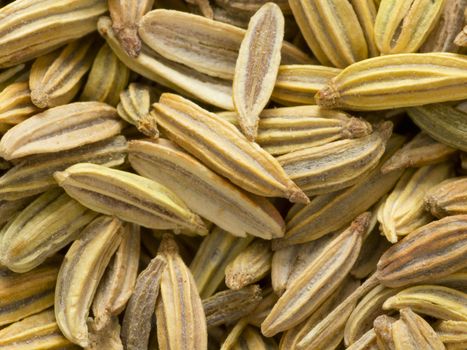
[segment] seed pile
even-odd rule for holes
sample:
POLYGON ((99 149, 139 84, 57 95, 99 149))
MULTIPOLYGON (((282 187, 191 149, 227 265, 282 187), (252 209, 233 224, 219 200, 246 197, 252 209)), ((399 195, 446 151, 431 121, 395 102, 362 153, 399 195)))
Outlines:
POLYGON ((0 0, 0 350, 76 349, 103 350, 467 350, 467 0, 108 0, 0 0))

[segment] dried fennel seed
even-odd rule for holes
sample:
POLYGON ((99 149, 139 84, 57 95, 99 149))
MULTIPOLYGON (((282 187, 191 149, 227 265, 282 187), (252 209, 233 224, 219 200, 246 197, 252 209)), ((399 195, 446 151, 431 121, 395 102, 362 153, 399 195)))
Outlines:
POLYGON ((0 0, 0 348, 7 350, 373 350, 467 350, 467 50, 467 0, 128 0, 0 0))

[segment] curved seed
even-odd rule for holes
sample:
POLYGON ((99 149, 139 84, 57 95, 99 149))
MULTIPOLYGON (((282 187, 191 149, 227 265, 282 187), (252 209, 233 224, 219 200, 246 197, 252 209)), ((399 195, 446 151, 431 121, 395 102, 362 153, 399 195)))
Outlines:
POLYGON ((4 89, 0 89, 0 123, 13 124, 17 124, 23 121, 32 115, 37 113, 40 109, 35 106, 31 101, 29 85, 27 82, 15 82, 5 87, 4 89))
MULTIPOLYGON (((396 171, 383 175, 380 172, 380 164, 376 168, 369 173, 356 184, 349 188, 333 193, 317 196, 306 206, 294 206, 287 217, 286 237, 277 241, 277 244, 285 246, 293 244, 303 243, 316 239, 341 228, 352 220, 355 216, 368 209, 394 186, 403 171, 396 171)), ((386 151, 381 160, 381 164, 397 150, 403 144, 403 138, 396 136, 390 139, 386 145, 386 151)))
POLYGON ((279 103, 287 105, 305 104, 316 104, 314 96, 320 89, 324 88, 330 79, 335 77, 340 73, 340 69, 316 65, 308 65, 280 65, 271 98, 279 103))
POLYGON ((378 346, 376 342, 376 335, 374 330, 373 328, 367 332, 359 339, 351 345, 350 346, 345 349, 347 350, 382 350, 378 346))
POLYGON ((84 205, 98 212, 119 217, 123 220, 151 228, 162 229, 170 228, 175 229, 185 228, 201 234, 206 234, 207 230, 201 219, 187 208, 183 201, 167 188, 152 180, 127 172, 89 163, 80 163, 68 168, 62 172, 56 172, 54 176, 59 185, 64 188, 67 193, 84 205))
POLYGON ((132 57, 138 57, 141 50, 141 41, 138 35, 138 29, 142 16, 153 8, 154 0, 109 0, 108 3, 110 15, 112 19, 112 27, 123 48, 128 55, 132 57))
POLYGON ((158 123, 172 140, 191 153, 216 172, 228 178, 240 187, 250 192, 267 197, 278 196, 287 198, 293 202, 308 202, 308 198, 288 177, 278 162, 265 151, 255 144, 248 141, 233 125, 214 114, 210 113, 187 99, 177 95, 165 93, 161 97, 160 102, 153 105, 154 109, 154 114, 158 123))
POLYGON ((88 328, 86 323, 92 301, 100 280, 112 256, 118 247, 121 240, 121 223, 118 219, 105 216, 100 216, 91 222, 83 231, 81 237, 72 244, 67 253, 58 275, 55 293, 55 315, 60 329, 69 340, 83 347, 87 347, 89 343, 89 337, 88 328))
POLYGON ((120 133, 123 125, 114 108, 106 104, 98 102, 76 102, 70 104, 49 109, 30 118, 10 129, 2 138, 0 142, 0 155, 7 160, 18 158, 34 154, 57 152, 100 141, 120 133))
POLYGON ((467 325, 467 321, 458 321, 449 320, 445 321, 441 321, 435 324, 434 328, 442 342, 449 347, 450 345, 456 350, 456 346, 463 347, 467 346, 467 331, 466 333, 467 325))
POLYGON ((276 295, 281 296, 285 291, 288 283, 289 277, 292 272, 296 258, 296 256, 299 250, 299 245, 293 245, 274 251, 272 258, 271 265, 271 281, 272 287, 276 295))
POLYGON ((400 291, 400 289, 395 289, 387 288, 381 285, 379 285, 362 298, 352 312, 345 326, 344 336, 345 344, 350 345, 357 341, 361 337, 369 330, 372 328, 374 320, 380 315, 384 313, 382 307, 386 300, 400 291))
POLYGON ((378 209, 378 219, 381 229, 388 240, 393 243, 397 242, 399 236, 404 236, 410 233, 416 229, 430 222, 433 218, 425 211, 424 204, 424 199, 425 195, 431 188, 447 178, 453 175, 453 167, 451 163, 444 162, 444 163, 427 166, 414 170, 407 170, 401 178, 387 198, 378 209))
POLYGON ((376 167, 385 150, 385 144, 392 132, 392 123, 388 122, 383 124, 373 133, 367 136, 361 138, 336 141, 323 145, 288 153, 277 158, 279 162, 291 179, 309 196, 322 194, 336 191, 354 184, 376 167))
POLYGON ((29 84, 31 91, 31 100, 38 108, 49 108, 67 104, 74 99, 82 85, 84 76, 91 67, 95 54, 94 41, 93 37, 86 37, 80 40, 74 41, 61 50, 57 50, 47 55, 39 56, 32 65, 29 80, 29 84))
POLYGON ((461 30, 455 38, 454 41, 455 44, 460 47, 467 47, 467 25, 465 26, 464 26, 463 30, 461 30))
POLYGON ((14 2, 0 9, 0 68, 13 66, 47 53, 74 39, 79 38, 95 30, 97 18, 107 11, 107 2, 99 0, 26 0, 18 2, 14 2))
POLYGON ((112 323, 112 317, 117 316, 124 310, 127 303, 133 292, 138 272, 140 252, 140 227, 134 224, 124 223, 122 227, 122 239, 118 248, 100 282, 95 295, 92 306, 94 328, 98 331, 104 328, 110 323, 112 323))
POLYGON ((467 321, 467 294, 448 287, 433 285, 421 285, 419 286, 411 287, 403 290, 386 300, 383 305, 384 310, 395 309, 401 309, 405 307, 409 307, 413 310, 419 313, 428 315, 439 319, 450 320, 467 321))
POLYGON ((158 138, 159 133, 155 119, 150 114, 151 103, 154 99, 152 88, 146 85, 137 83, 130 83, 128 88, 120 93, 120 102, 117 107, 117 111, 120 117, 129 123, 135 125, 138 129, 138 130, 151 138, 158 138))
POLYGON ((464 16, 463 11, 467 6, 467 0, 446 0, 440 17, 436 25, 420 48, 419 52, 451 52, 456 53, 459 51, 459 47, 454 42, 457 34, 461 31, 464 24, 464 16))
POLYGON ((110 47, 105 43, 98 52, 94 60, 82 93, 80 97, 80 101, 96 101, 108 103, 109 105, 116 106, 119 101, 119 96, 123 89, 127 86, 130 75, 130 71, 115 55, 110 47))
POLYGON ((16 82, 23 82, 29 80, 29 68, 24 64, 19 64, 8 68, 0 70, 0 92, 7 87, 7 86, 16 82))
POLYGON ((41 264, 47 257, 51 256, 78 237, 82 228, 98 215, 84 207, 64 193, 59 189, 52 189, 38 197, 9 222, 4 231, 0 243, 0 262, 15 272, 26 272, 41 264))
POLYGON ((207 332, 206 319, 201 299, 198 293, 194 279, 190 271, 183 261, 178 253, 178 248, 171 235, 165 235, 161 243, 158 254, 167 260, 167 266, 162 274, 160 288, 160 297, 156 306, 157 332, 158 343, 160 349, 184 349, 203 350, 207 348, 208 335, 207 332))
POLYGON ((5 267, 0 267, 0 325, 6 325, 42 311, 53 305, 54 301, 54 292, 60 261, 57 259, 51 259, 42 265, 28 272, 19 274, 10 271, 5 267))
POLYGON ((450 159, 457 151, 457 150, 442 143, 437 142, 424 132, 419 132, 412 140, 407 143, 388 160, 384 164, 381 170, 382 174, 395 170, 414 167, 416 168, 441 162, 450 159))
POLYGON ((0 227, 6 222, 12 218, 18 213, 26 206, 31 203, 32 199, 31 197, 27 197, 16 200, 9 201, 5 200, 0 200, 0 227))
MULTIPOLYGON (((246 34, 245 30, 229 24, 184 12, 158 9, 147 13, 143 18, 139 32, 145 44, 162 56, 175 62, 183 64, 202 73, 215 77, 232 80, 234 76, 236 62, 241 44, 246 34), (189 22, 190 26, 185 25, 189 22)), ((304 53, 285 41, 282 45, 282 63, 287 64, 305 64, 310 62, 310 58, 304 53)))
POLYGON ((248 140, 252 141, 256 138, 260 113, 268 103, 272 93, 278 72, 281 59, 281 49, 284 33, 284 17, 279 7, 273 3, 266 3, 251 17, 247 31, 242 41, 236 63, 233 81, 233 96, 234 104, 238 113, 240 128, 248 140))
POLYGON ((128 302, 124 316, 122 326, 122 330, 121 337, 126 350, 137 350, 147 348, 151 329, 151 323, 155 310, 155 306, 159 291, 162 273, 164 272, 166 265, 165 259, 160 256, 156 256, 138 276, 135 285, 134 291, 128 302))
POLYGON ((329 244, 327 249, 320 254, 291 284, 281 296, 261 326, 262 333, 267 336, 271 336, 281 331, 289 329, 298 324, 315 311, 324 300, 338 287, 340 283, 346 276, 358 256, 362 241, 362 235, 365 231, 369 222, 369 213, 364 213, 355 219, 348 229, 339 235, 329 244))
POLYGON ((71 342, 62 335, 55 320, 54 311, 51 309, 44 311, 26 318, 0 330, 0 346, 5 350, 17 350, 40 349, 76 349, 71 342))
POLYGON ((375 40, 379 50, 383 55, 402 53, 416 52, 420 47, 434 28, 443 10, 445 0, 382 0, 378 10, 375 22, 374 31, 375 40))
POLYGON ((453 178, 446 180, 431 188, 426 194, 424 199, 427 209, 436 217, 441 218, 445 216, 464 214, 467 214, 467 177, 459 177, 457 178, 453 178))
POLYGON ((0 197, 9 200, 16 200, 43 192, 57 186, 53 176, 54 172, 61 171, 74 164, 82 162, 88 162, 110 167, 115 167, 123 164, 125 160, 127 148, 127 142, 123 136, 118 136, 109 139, 60 152, 34 155, 22 158, 0 178, 0 197))
POLYGON ((272 252, 270 246, 270 242, 261 240, 257 240, 252 243, 232 261, 225 267, 225 282, 227 287, 234 290, 238 290, 248 285, 259 281, 268 275, 271 269, 272 252))
POLYGON ((131 70, 149 79, 168 87, 199 99, 205 102, 226 110, 233 110, 232 92, 231 81, 224 80, 212 77, 198 72, 185 66, 164 58, 148 47, 143 45, 141 53, 137 58, 129 57, 120 44, 111 26, 111 20, 107 17, 101 17, 98 22, 98 28, 99 32, 105 39, 117 57, 131 70))
POLYGON ((166 186, 180 196, 193 211, 234 235, 243 236, 247 233, 267 239, 275 238, 283 236, 284 226, 282 218, 273 205, 263 198, 251 195, 237 188, 227 181, 210 170, 193 157, 179 149, 176 145, 165 139, 160 139, 156 141, 130 141, 129 156, 131 165, 137 172, 166 186), (178 176, 174 177, 175 172, 178 176))
POLYGON ((421 227, 387 250, 380 259, 377 266, 377 277, 383 285, 394 288, 434 279, 448 275, 467 266, 465 258, 467 251, 467 215, 459 215, 444 218, 421 227))
POLYGON ((467 152, 467 123, 465 122, 467 119, 467 112, 445 104, 434 104, 430 105, 410 108, 407 111, 410 117, 420 128, 434 139, 447 145, 467 152))
POLYGON ((191 263, 190 268, 194 278, 201 297, 204 298, 210 297, 218 288, 224 280, 225 276, 224 270, 227 265, 242 251, 250 244, 254 237, 250 236, 243 238, 236 237, 217 227, 215 227, 203 240, 198 249, 191 263))
POLYGON ((319 91, 315 97, 318 104, 324 107, 339 108, 355 110, 377 110, 393 108, 415 106, 440 102, 467 99, 467 58, 463 55, 447 53, 412 53, 381 56, 361 61, 351 65, 330 81, 327 86, 319 91))
MULTIPOLYGON (((264 109, 260 115, 258 134, 255 140, 262 148, 274 156, 285 154, 290 152, 326 144, 335 141, 343 139, 351 139, 364 137, 372 133, 373 129, 369 123, 362 119, 353 117, 341 111, 328 110, 315 106, 299 106, 295 107, 289 107, 269 109, 264 109)), ((236 112, 221 112, 216 114, 236 125, 238 124, 236 112)))
POLYGON ((381 55, 377 47, 374 36, 376 16, 377 14, 377 7, 374 0, 349 0, 355 12, 361 26, 368 48, 368 57, 375 57, 381 55))

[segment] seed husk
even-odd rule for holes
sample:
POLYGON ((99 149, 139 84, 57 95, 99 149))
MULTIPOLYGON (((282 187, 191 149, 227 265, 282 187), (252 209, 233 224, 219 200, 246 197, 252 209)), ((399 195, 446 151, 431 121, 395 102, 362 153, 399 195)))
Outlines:
POLYGON ((0 123, 11 124, 12 126, 21 122, 40 111, 40 109, 32 103, 30 95, 31 93, 27 82, 15 82, 0 90, 0 123))
POLYGON ((138 175, 89 163, 78 163, 62 172, 56 172, 54 176, 58 184, 73 198, 93 210, 104 214, 117 216, 124 220, 135 223, 148 228, 165 229, 169 228, 176 229, 185 228, 201 234, 206 234, 207 230, 200 217, 189 210, 181 199, 168 189, 156 182, 138 175))
POLYGON ((28 316, 35 314, 52 306, 54 302, 54 293, 60 261, 58 258, 52 258, 40 266, 26 273, 15 273, 2 266, 0 270, 0 325, 6 325, 20 320, 28 316))
POLYGON ((99 216, 88 225, 83 231, 80 238, 73 243, 68 251, 62 264, 57 279, 54 308, 57 323, 67 339, 83 347, 87 347, 89 343, 89 335, 87 323, 87 318, 90 310, 91 304, 99 283, 112 256, 117 249, 121 239, 121 223, 119 219, 106 216, 99 216))
POLYGON ((214 114, 210 113, 192 102, 180 96, 166 93, 161 96, 159 103, 154 104, 154 114, 158 123, 170 139, 202 161, 206 165, 218 173, 228 178, 238 186, 257 195, 268 196, 279 196, 287 198, 293 202, 308 202, 308 198, 290 179, 277 161, 265 151, 255 144, 250 142, 231 124, 214 114))
POLYGON ((80 97, 80 101, 96 101, 108 103, 109 105, 116 106, 119 101, 119 96, 123 89, 127 86, 130 75, 130 71, 115 55, 107 44, 104 44, 98 52, 93 62, 86 82, 80 97))
POLYGON ((454 215, 467 214, 467 177, 459 177, 448 179, 431 188, 426 194, 424 199, 426 207, 435 217, 440 218, 447 216, 454 215))
POLYGON ((83 77, 89 70, 95 56, 94 41, 94 37, 86 37, 82 39, 74 41, 61 50, 57 50, 49 54, 38 57, 32 65, 29 80, 29 84, 31 91, 31 100, 38 108, 49 108, 67 104, 71 102, 80 89, 83 83, 83 77))
POLYGON ((223 178, 214 173, 197 160, 166 139, 159 139, 155 141, 131 141, 129 148, 129 159, 132 166, 139 174, 154 180, 166 186, 180 196, 191 210, 212 222, 223 229, 235 235, 244 237, 247 233, 267 239, 275 238, 283 236, 284 226, 283 220, 273 205, 266 200, 248 193, 239 189, 223 178), (174 172, 178 173, 177 177, 173 176, 174 172))
POLYGON ((385 310, 394 309, 400 309, 409 307, 416 312, 434 317, 439 319, 448 320, 467 321, 467 294, 451 288, 435 285, 421 285, 407 288, 399 292, 385 301, 383 307, 385 310))
POLYGON ((128 302, 124 316, 122 326, 122 330, 121 337, 126 350, 138 350, 143 348, 147 348, 151 329, 152 320, 155 310, 156 301, 159 294, 160 283, 162 274, 166 266, 166 260, 161 256, 157 256, 152 259, 148 265, 138 276, 136 281, 134 290, 128 302))
POLYGON ((28 317, 20 321, 14 323, 0 330, 0 346, 5 350, 22 350, 45 349, 55 350, 62 349, 76 349, 71 342, 62 335, 55 320, 54 311, 49 309, 28 317))
POLYGON ((38 266, 55 253, 77 238, 82 228, 95 218, 97 214, 89 210, 58 189, 53 189, 44 193, 33 201, 5 226, 0 243, 0 262, 15 272, 27 272, 38 266))
POLYGON ((228 264, 225 269, 225 282, 227 287, 234 290, 238 290, 248 285, 259 281, 268 275, 271 269, 272 252, 270 246, 270 242, 259 240, 255 240, 245 250, 235 257, 235 259, 228 264))
POLYGON ((441 0, 431 1, 427 0, 382 0, 376 16, 374 31, 376 45, 383 55, 402 53, 416 52, 420 47, 434 28, 438 20, 442 13, 445 1, 441 0))
POLYGON ((127 142, 123 136, 116 136, 102 141, 60 152, 33 155, 18 159, 13 167, 0 177, 0 198, 10 200, 16 200, 38 194, 57 186, 53 176, 54 172, 64 170, 75 163, 88 162, 110 167, 116 167, 122 165, 125 160, 127 148, 127 142))
POLYGON ((74 39, 82 37, 96 29, 96 20, 107 11, 107 3, 99 0, 26 0, 28 1, 13 2, 6 6, 0 8, 0 53, 0 68, 10 67, 22 63, 51 51, 74 39))
POLYGON ((326 87, 320 90, 315 96, 318 105, 330 108, 341 108, 355 110, 376 110, 415 106, 440 102, 462 100, 467 98, 467 58, 463 55, 448 53, 411 53, 388 55, 372 58, 355 63, 345 69, 329 82, 326 87))
POLYGON ((467 215, 450 216, 423 226, 413 232, 387 250, 379 260, 376 273, 380 282, 384 285, 393 288, 434 279, 445 276, 466 267, 467 263, 464 258, 467 251, 467 215))
POLYGON ((267 104, 271 96, 277 76, 281 59, 281 49, 284 33, 284 17, 279 7, 273 3, 266 3, 251 17, 247 31, 242 41, 235 67, 235 73, 233 79, 233 98, 235 107, 238 114, 240 128, 249 141, 254 141, 257 135, 259 116, 261 112, 267 104))
POLYGON ((57 152, 67 150, 106 139, 120 133, 123 127, 123 123, 112 106, 99 102, 75 102, 69 104, 49 109, 31 117, 10 129, 0 140, 0 155, 5 159, 9 160, 35 154, 57 152))

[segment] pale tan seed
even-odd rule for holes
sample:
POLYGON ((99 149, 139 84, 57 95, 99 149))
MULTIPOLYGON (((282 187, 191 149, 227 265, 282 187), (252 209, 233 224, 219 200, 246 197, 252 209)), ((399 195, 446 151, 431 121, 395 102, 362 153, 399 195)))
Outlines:
POLYGON ((349 0, 355 12, 361 26, 368 48, 368 57, 375 57, 381 55, 376 45, 375 39, 374 37, 375 23, 377 12, 377 7, 374 0, 349 0))
POLYGON ((445 0, 382 0, 375 19, 374 33, 376 44, 381 53, 385 55, 392 54, 416 52, 420 47, 434 28, 442 12, 445 0))
POLYGON ((397 242, 399 237, 407 235, 416 229, 432 221, 432 217, 425 209, 424 197, 427 192, 442 181, 453 175, 454 168, 450 162, 448 162, 423 167, 416 170, 406 170, 395 187, 378 209, 378 219, 382 231, 388 240, 393 243, 397 242))
POLYGON ((318 105, 330 108, 341 108, 353 110, 380 110, 394 108, 424 105, 440 102, 462 100, 467 97, 466 81, 467 73, 467 58, 463 55, 448 53, 412 53, 408 54, 398 54, 376 57, 355 63, 345 69, 328 83, 326 87, 318 92, 315 97, 318 105))
POLYGON ((271 336, 276 334, 281 331, 289 329, 298 324, 315 311, 319 306, 339 285, 342 280, 346 277, 357 257, 362 243, 362 235, 365 231, 369 222, 369 213, 364 213, 355 219, 348 229, 335 238, 328 246, 328 248, 319 255, 314 262, 307 267, 286 290, 279 299, 261 326, 262 333, 267 336, 271 336))
POLYGON ((54 290, 60 263, 60 259, 54 258, 49 260, 40 266, 28 272, 19 274, 11 271, 4 267, 0 267, 0 325, 6 325, 20 320, 28 316, 35 314, 52 306, 54 302, 54 290))
POLYGON ((138 83, 130 83, 127 89, 126 89, 120 93, 120 101, 117 107, 117 111, 120 117, 129 123, 135 125, 139 131, 151 138, 159 138, 159 133, 155 119, 150 115, 151 102, 154 102, 154 91, 150 86, 138 83))
POLYGON ((34 154, 64 151, 108 138, 121 132, 123 125, 114 108, 106 104, 98 102, 76 102, 70 104, 53 108, 33 116, 10 129, 2 138, 0 142, 0 155, 7 160, 18 158, 34 154))
POLYGON ((409 307, 416 312, 434 317, 439 319, 450 320, 467 321, 467 294, 448 287, 433 285, 421 285, 410 287, 399 292, 386 300, 383 306, 384 310, 395 309, 401 309, 405 307, 409 307))
POLYGON ((94 317, 93 323, 96 330, 98 331, 104 328, 113 322, 112 318, 119 315, 125 308, 129 299, 133 293, 138 273, 138 269, 140 254, 140 228, 137 224, 124 223, 122 227, 122 240, 115 254, 109 264, 100 282, 93 300, 92 309, 94 317))
POLYGON ((413 167, 417 168, 427 165, 435 164, 452 158, 457 153, 456 149, 434 140, 424 132, 419 132, 412 140, 408 142, 389 159, 385 163, 381 169, 383 174, 394 170, 413 167))
POLYGON ((335 141, 327 144, 288 153, 277 158, 279 162, 291 179, 309 196, 323 194, 336 191, 353 185, 368 174, 376 167, 385 150, 385 145, 392 132, 392 123, 387 122, 380 125, 372 134, 360 138, 335 141))
POLYGON ((162 274, 160 289, 160 297, 156 306, 157 332, 158 343, 161 350, 172 349, 184 349, 203 350, 207 348, 208 335, 207 337, 206 319, 201 299, 198 293, 194 279, 190 271, 181 258, 178 252, 178 247, 171 235, 165 235, 161 243, 158 254, 167 260, 167 265, 162 274))
POLYGON ((415 313, 409 308, 404 309, 400 310, 400 320, 396 321, 392 326, 392 334, 394 342, 394 346, 395 350, 417 350, 421 349, 432 350, 442 350, 446 349, 436 333, 426 321, 415 313))
POLYGON ((46 192, 33 201, 5 226, 0 243, 0 261, 10 269, 17 272, 27 272, 38 266, 55 253, 77 238, 82 228, 95 218, 97 214, 89 210, 58 189, 53 189, 46 192))
POLYGON ((467 321, 457 321, 450 320, 446 321, 442 321, 438 322, 433 326, 438 335, 441 341, 446 345, 448 349, 458 349, 467 346, 467 321))
POLYGON ((107 17, 101 17, 98 22, 98 28, 99 32, 105 39, 117 57, 130 69, 146 78, 159 83, 189 96, 193 96, 205 102, 225 110, 234 110, 232 98, 232 87, 230 81, 215 78, 198 72, 188 67, 169 60, 161 56, 147 46, 143 45, 140 55, 136 58, 129 57, 120 44, 111 26, 111 20, 107 17))
POLYGON ((134 291, 128 302, 123 319, 121 337, 126 350, 137 350, 147 348, 151 329, 151 324, 155 309, 156 300, 159 294, 160 283, 162 274, 166 266, 166 261, 162 256, 157 256, 151 260, 146 268, 139 274, 135 284, 134 291))
POLYGON ((266 3, 251 17, 248 28, 239 50, 233 81, 233 100, 238 114, 240 127, 244 135, 252 142, 256 139, 260 113, 268 103, 272 93, 278 72, 281 59, 281 49, 284 33, 284 17, 279 7, 273 3, 266 3))
POLYGON ((32 103, 30 95, 31 93, 27 82, 15 82, 2 89, 0 87, 0 123, 2 123, 14 125, 19 123, 40 111, 41 110, 32 103))
POLYGON ((21 199, 9 201, 5 200, 0 200, 0 226, 3 226, 6 222, 12 218, 18 213, 32 201, 33 197, 26 197, 21 199))
MULTIPOLYGON (((286 219, 287 226, 285 238, 278 240, 277 244, 285 246, 293 244, 303 243, 318 238, 341 228, 351 221, 355 216, 368 209, 394 186, 403 171, 396 171, 383 175, 380 172, 380 164, 378 166, 353 186, 337 192, 314 197, 310 204, 305 206, 295 205, 289 213, 286 219)), ((403 143, 404 139, 396 134, 394 137, 389 140, 386 146, 386 151, 381 160, 381 164, 396 151, 403 143)))
POLYGON ((14 200, 23 198, 43 192, 57 186, 52 173, 58 171, 62 171, 73 164, 83 162, 88 162, 110 167, 116 167, 122 165, 125 160, 127 148, 127 142, 123 136, 116 136, 99 142, 93 143, 65 151, 27 156, 17 161, 13 167, 0 177, 0 198, 10 200, 14 200))
POLYGON ((163 128, 169 138, 199 159, 206 165, 218 173, 228 178, 241 188, 258 195, 270 197, 279 196, 287 198, 293 202, 309 202, 308 198, 290 179, 276 160, 259 146, 250 142, 233 125, 214 114, 209 112, 190 101, 180 96, 166 93, 162 95, 159 103, 153 105, 153 112, 159 125, 163 128))
POLYGON ((126 53, 132 57, 138 57, 141 50, 141 41, 138 35, 138 30, 140 21, 144 14, 152 9, 155 0, 110 0, 108 3, 110 15, 112 19, 112 27, 115 32, 117 37, 126 53))
MULTIPOLYGON (((139 32, 146 45, 165 58, 187 66, 202 73, 231 81, 234 76, 236 63, 242 41, 246 34, 245 30, 235 26, 185 12, 157 9, 145 15, 139 32), (191 26, 185 26, 188 21, 191 26)), ((311 62, 307 55, 296 47, 287 42, 282 42, 282 64, 306 64, 311 62)), ((244 17, 246 26, 253 13, 244 17)))
POLYGON ((374 320, 373 327, 376 337, 376 341, 377 345, 380 349, 387 350, 395 350, 395 345, 393 337, 392 328, 393 324, 396 322, 395 318, 385 315, 380 315, 374 320))
POLYGON ((0 345, 3 350, 21 350, 44 349, 76 349, 71 342, 62 335, 55 320, 53 309, 49 309, 25 318, 6 327, 0 330, 0 345))
POLYGON ((434 139, 451 147, 459 149, 463 151, 467 151, 467 125, 465 121, 467 117, 467 112, 446 104, 433 104, 429 105, 409 108, 407 111, 410 117, 420 128, 434 139))
POLYGON ((368 49, 364 34, 354 9, 349 1, 330 0, 332 1, 297 0, 289 1, 291 9, 304 37, 314 54, 322 64, 328 66, 333 65, 340 68, 343 68, 353 63, 364 59, 368 57, 368 49))
POLYGON ((228 263, 233 260, 236 256, 248 246, 254 237, 250 236, 243 238, 237 237, 215 226, 210 234, 205 237, 197 250, 195 255, 191 263, 190 268, 196 283, 198 291, 203 299, 211 296, 218 288, 224 280, 225 276, 224 270, 228 263))
POLYGON ((467 216, 462 214, 457 216, 450 216, 423 226, 413 232, 387 250, 379 260, 376 275, 382 284, 389 287, 399 287, 411 284, 435 279, 446 276, 467 266, 465 255, 467 251, 467 216))
POLYGON ((107 11, 107 2, 99 0, 24 0, 19 2, 15 1, 0 9, 0 68, 9 67, 22 63, 51 51, 74 39, 82 37, 89 33, 95 31, 97 18, 107 11))
POLYGON ((347 346, 346 350, 381 350, 378 346, 376 342, 376 335, 374 330, 373 328, 367 332, 358 340, 348 347, 347 346))
POLYGON ((82 233, 80 238, 73 243, 66 254, 57 278, 54 307, 57 323, 67 339, 83 347, 87 347, 89 343, 89 335, 87 321, 92 301, 99 283, 112 256, 118 247, 121 240, 121 223, 119 219, 106 216, 99 216, 88 225, 82 233))
POLYGON ((95 56, 94 37, 88 36, 70 43, 62 49, 40 57, 36 59, 32 65, 29 80, 29 84, 31 91, 31 100, 38 108, 49 108, 67 104, 72 101, 80 89, 83 83, 83 78, 90 68, 95 56))
POLYGON ((184 228, 200 234, 207 234, 207 229, 199 216, 190 211, 182 200, 166 187, 154 181, 138 175, 89 163, 78 163, 61 172, 56 172, 54 176, 58 184, 73 198, 93 210, 104 214, 117 216, 123 220, 135 223, 148 228, 165 229, 179 229, 184 228))
POLYGON ((229 324, 237 321, 241 318, 251 314, 259 304, 262 298, 262 292, 259 285, 252 285, 236 290, 227 290, 219 292, 207 298, 202 300, 204 312, 205 311, 207 327, 211 327, 225 324, 229 324))
POLYGON ((120 99, 119 95, 127 85, 130 77, 130 71, 116 56, 108 45, 104 44, 98 52, 93 62, 86 82, 80 97, 80 101, 96 101, 108 103, 108 104, 116 107, 120 99))
POLYGON ((451 215, 467 214, 467 177, 457 177, 446 180, 431 188, 426 194, 424 199, 426 207, 435 217, 440 218, 451 215))
POLYGON ((19 64, 8 68, 0 70, 0 92, 9 85, 17 82, 21 82, 28 81, 29 75, 29 67, 24 64, 19 64))
POLYGON ((245 250, 235 257, 235 259, 228 264, 225 269, 225 282, 227 287, 234 290, 238 290, 246 286, 259 281, 270 273, 271 268, 272 250, 271 252, 270 242, 257 239, 250 244, 245 250))
POLYGON ((216 174, 197 160, 166 139, 159 139, 155 141, 131 141, 129 148, 129 159, 132 166, 139 174, 156 181, 166 186, 180 196, 191 210, 212 222, 223 229, 235 235, 244 237, 247 233, 267 239, 275 238, 283 236, 284 228, 283 220, 278 211, 267 200, 250 194, 237 188, 228 181, 216 174), (178 173, 178 177, 174 177, 174 173, 178 173))

